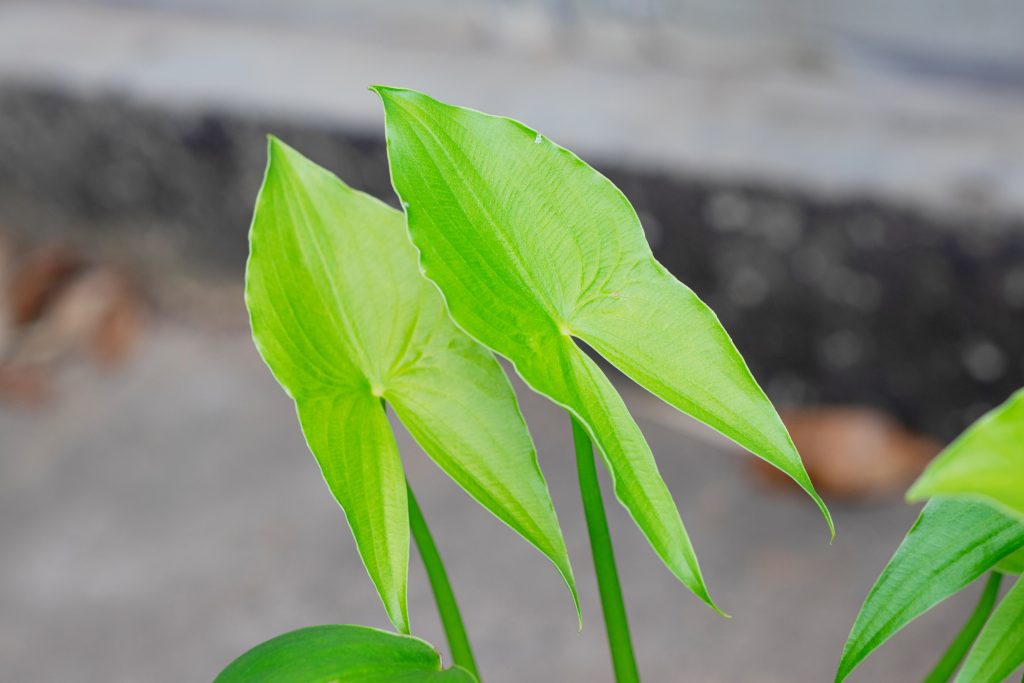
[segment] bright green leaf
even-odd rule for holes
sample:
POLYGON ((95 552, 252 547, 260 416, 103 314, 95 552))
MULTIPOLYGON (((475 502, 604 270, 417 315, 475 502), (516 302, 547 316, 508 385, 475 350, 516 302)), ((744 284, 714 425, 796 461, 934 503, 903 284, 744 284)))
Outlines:
POLYGON ((1024 518, 1024 388, 973 424, 934 460, 907 493, 908 500, 921 500, 934 495, 958 496, 972 499, 998 506, 1002 510, 1024 518))
POLYGON ((333 494, 345 512, 361 556, 396 629, 408 633, 406 596, 409 544, 409 528, 404 477, 393 434, 380 404, 383 398, 430 457, 468 493, 552 560, 576 596, 565 545, 533 445, 507 378, 492 355, 458 329, 447 316, 441 296, 418 272, 415 251, 407 237, 402 214, 355 190, 274 138, 270 140, 268 168, 254 214, 246 279, 246 299, 256 345, 276 378, 295 400, 303 432, 333 494))
POLYGON ((874 650, 914 619, 966 586, 1003 559, 1024 546, 1024 525, 988 506, 968 501, 938 498, 929 502, 869 593, 858 615, 842 654, 836 681, 841 681, 874 650))
POLYGON ((787 431, 712 311, 653 258, 636 214, 620 190, 576 156, 518 122, 450 106, 413 91, 376 87, 384 103, 393 183, 405 206, 410 234, 420 253, 421 268, 443 293, 453 319, 481 343, 511 360, 527 384, 576 415, 593 439, 610 470, 617 495, 667 566, 685 585, 710 604, 697 561, 674 502, 661 477, 645 439, 609 380, 576 341, 588 344, 644 387, 679 409, 703 421, 790 475, 814 498, 832 527, 827 511, 815 493, 787 431))
POLYGON ((1024 663, 1024 579, 1018 579, 1015 584, 1008 592, 989 619, 970 652, 957 678, 955 683, 1001 683, 1024 663))
POLYGON ((349 681, 363 683, 473 683, 477 680, 464 669, 457 667, 442 670, 440 655, 428 643, 413 637, 394 634, 363 626, 345 625, 325 625, 300 629, 281 635, 263 643, 243 654, 220 673, 213 683, 344 683, 349 681))

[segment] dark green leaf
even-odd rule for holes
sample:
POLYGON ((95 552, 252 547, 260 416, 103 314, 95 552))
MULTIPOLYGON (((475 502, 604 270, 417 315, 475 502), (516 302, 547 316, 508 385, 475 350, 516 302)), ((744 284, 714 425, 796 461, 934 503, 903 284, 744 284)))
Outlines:
POLYGON ((281 635, 259 645, 240 656, 218 675, 213 683, 475 683, 476 679, 468 672, 458 667, 442 670, 440 655, 427 643, 414 637, 399 635, 361 626, 347 625, 324 625, 300 629, 281 635))
POLYGON ((1024 579, 1018 579, 989 619, 970 652, 956 680, 957 683, 1001 683, 1024 663, 1024 579))
POLYGON ((1008 556, 995 566, 995 570, 1008 574, 1024 574, 1024 549, 1008 556))
POLYGON ((986 505, 960 500, 936 498, 929 502, 867 596, 844 648, 836 679, 841 681, 874 650, 917 617, 966 586, 1003 559, 1024 546, 1024 525, 986 505))

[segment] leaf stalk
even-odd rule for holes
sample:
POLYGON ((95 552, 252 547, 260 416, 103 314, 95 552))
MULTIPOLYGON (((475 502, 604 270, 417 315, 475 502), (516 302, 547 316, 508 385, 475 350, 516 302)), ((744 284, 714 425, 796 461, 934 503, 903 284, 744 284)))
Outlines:
POLYGON ((595 464, 593 448, 589 435, 575 417, 571 417, 573 437, 582 502, 585 515, 614 672, 616 683, 639 683, 639 676, 632 645, 628 622, 595 464))
POLYGON ((1002 578, 1002 574, 998 572, 991 572, 986 582, 976 607, 974 611, 962 629, 954 639, 940 660, 922 683, 947 683, 959 667, 987 621, 995 606, 1002 578))
POLYGON ((411 532, 424 565, 434 596, 438 612, 449 646, 454 664, 467 670, 480 682, 480 677, 472 650, 457 603, 441 558, 411 487, 407 482, 409 520, 411 532))

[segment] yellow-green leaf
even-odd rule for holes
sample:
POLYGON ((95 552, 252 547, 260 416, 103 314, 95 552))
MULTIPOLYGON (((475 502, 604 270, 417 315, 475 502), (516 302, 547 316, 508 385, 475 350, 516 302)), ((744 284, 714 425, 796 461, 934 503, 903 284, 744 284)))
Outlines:
POLYGON ((396 629, 409 632, 406 597, 409 545, 409 529, 404 475, 394 439, 380 402, 384 399, 423 449, 458 485, 552 560, 576 597, 568 555, 536 454, 509 383, 494 356, 451 323, 437 290, 418 272, 415 250, 407 239, 403 214, 356 190, 274 138, 270 139, 267 173, 255 208, 246 278, 246 297, 255 343, 271 371, 296 403, 304 435, 330 489, 345 512, 361 556, 396 629))
POLYGON ((1024 520, 1024 389, 1018 391, 1005 402, 974 423, 934 460, 907 493, 908 500, 920 500, 936 495, 964 497, 993 505, 1024 520))

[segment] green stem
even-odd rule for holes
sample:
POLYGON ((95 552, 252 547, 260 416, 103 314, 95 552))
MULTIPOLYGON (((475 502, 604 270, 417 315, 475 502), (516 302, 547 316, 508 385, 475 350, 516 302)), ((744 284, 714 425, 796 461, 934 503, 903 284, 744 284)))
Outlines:
MULTIPOLYGON (((406 483, 410 529, 425 568, 454 664, 462 667, 472 673, 479 683, 481 679, 457 603, 441 558, 411 487, 407 479, 406 483)), ((383 410, 387 412, 387 402, 382 398, 380 402, 383 410)))
POLYGON ((924 683, 945 683, 951 679, 985 624, 995 605, 999 590, 1002 574, 993 571, 989 576, 975 610, 935 667, 924 680, 924 683))
POLYGON ((412 490, 407 481, 410 528, 424 565, 434 596, 440 618, 449 646, 454 664, 463 667, 475 676, 479 682, 480 678, 475 660, 456 600, 441 559, 412 490))
POLYGON ((593 449, 589 436, 576 419, 572 416, 572 428, 581 494, 591 547, 613 666, 617 683, 639 683, 639 675, 633 651, 627 618, 595 464, 593 449))

